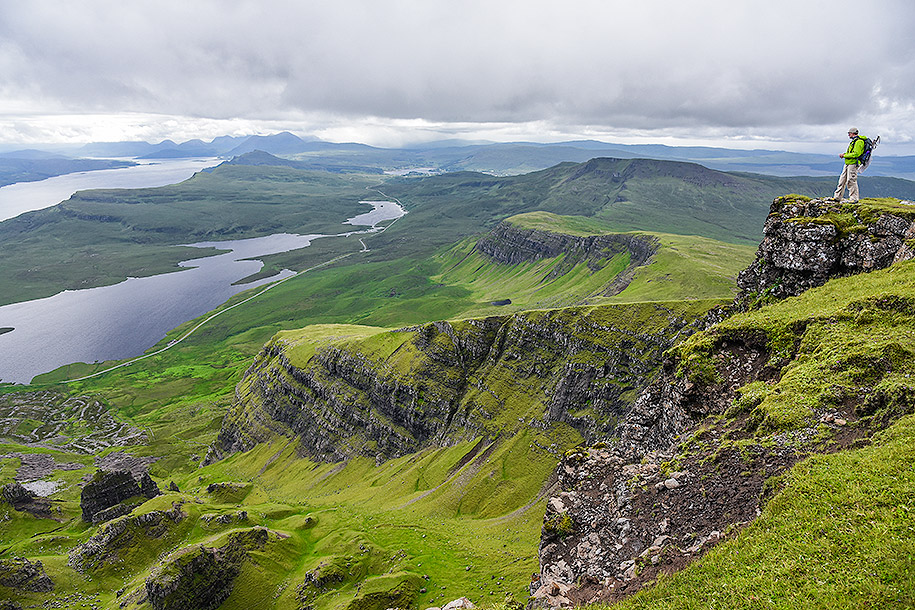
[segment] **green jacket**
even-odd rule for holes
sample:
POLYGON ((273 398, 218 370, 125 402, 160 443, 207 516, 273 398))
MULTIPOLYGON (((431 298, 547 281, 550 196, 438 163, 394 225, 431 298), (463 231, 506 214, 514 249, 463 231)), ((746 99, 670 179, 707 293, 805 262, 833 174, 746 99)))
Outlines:
POLYGON ((845 154, 844 161, 846 165, 856 164, 860 164, 859 157, 864 153, 865 147, 865 137, 858 135, 855 139, 850 141, 848 148, 845 154))

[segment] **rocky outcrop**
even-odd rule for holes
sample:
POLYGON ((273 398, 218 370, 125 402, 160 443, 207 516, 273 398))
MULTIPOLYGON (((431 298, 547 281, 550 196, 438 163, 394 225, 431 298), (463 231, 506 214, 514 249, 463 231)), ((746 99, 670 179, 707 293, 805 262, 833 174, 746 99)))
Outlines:
POLYGON ((237 388, 236 404, 225 419, 211 460, 220 454, 247 449, 278 434, 300 439, 300 447, 313 458, 332 462, 360 452, 383 460, 433 445, 444 446, 475 437, 499 434, 520 425, 566 422, 591 440, 612 430, 619 416, 630 408, 636 390, 648 384, 657 372, 662 352, 685 331, 691 316, 654 303, 545 311, 457 322, 438 322, 376 336, 364 344, 331 345, 318 349, 306 366, 292 367, 285 353, 293 347, 277 339, 266 346, 237 388), (382 358, 373 344, 391 343, 382 358))
POLYGON ((83 520, 90 523, 98 523, 125 514, 124 508, 129 512, 129 508, 125 507, 113 511, 109 510, 132 498, 143 498, 150 499, 160 494, 158 486, 145 470, 137 481, 128 470, 110 471, 98 470, 91 481, 84 486, 81 492, 81 499, 80 503, 83 520))
POLYGON ((0 490, 0 498, 12 506, 15 510, 29 513, 40 518, 52 518, 51 503, 47 499, 36 496, 19 483, 15 481, 3 486, 0 490))
POLYGON ((477 242, 475 249, 495 261, 506 264, 515 264, 566 255, 562 262, 553 269, 546 279, 552 279, 563 275, 579 264, 586 263, 593 272, 600 269, 615 255, 627 252, 631 255, 629 266, 621 275, 621 281, 613 281, 604 294, 611 295, 621 292, 628 284, 635 268, 647 263, 659 247, 659 240, 653 236, 621 234, 575 236, 532 229, 523 229, 506 220, 477 242))
POLYGON ((117 518, 102 525, 96 533, 85 542, 74 548, 69 554, 68 565, 79 572, 87 572, 106 565, 112 565, 122 561, 135 545, 149 546, 152 541, 164 538, 187 516, 181 509, 181 504, 176 504, 170 509, 165 511, 157 510, 138 515, 117 518))
POLYGON ((14 481, 3 486, 0 490, 0 496, 5 501, 14 507, 31 502, 34 496, 19 483, 14 481))
POLYGON ((632 593, 661 571, 677 570, 717 541, 730 525, 754 519, 760 509, 765 478, 739 476, 740 472, 780 473, 797 459, 796 450, 777 446, 753 456, 747 464, 737 451, 719 453, 714 461, 698 455, 687 458, 677 452, 683 434, 708 415, 723 413, 732 404, 736 389, 753 379, 764 378, 773 373, 766 365, 768 354, 763 346, 732 341, 727 350, 729 357, 721 371, 721 381, 709 384, 695 383, 676 375, 673 362, 668 362, 660 379, 643 391, 616 428, 618 440, 568 452, 557 469, 561 492, 548 500, 539 552, 541 571, 532 584, 533 605, 559 606, 598 601, 613 601, 632 593))
POLYGON ((892 208, 861 204, 842 204, 828 199, 812 199, 795 194, 774 199, 764 226, 764 237, 758 249, 756 261, 739 275, 737 282, 741 291, 736 301, 743 307, 768 301, 797 295, 810 288, 822 285, 829 279, 887 267, 893 263, 915 258, 915 205, 897 205, 892 208))
POLYGON ((35 592, 48 592, 53 590, 55 584, 44 572, 42 562, 37 560, 32 562, 25 558, 15 558, 11 559, 0 559, 0 586, 8 587, 22 591, 35 592))
POLYGON ((268 533, 266 529, 255 528, 231 534, 227 543, 223 547, 212 548, 201 545, 190 548, 170 560, 146 581, 145 588, 149 602, 155 610, 185 610, 190 609, 209 610, 219 607, 229 596, 249 550, 262 548, 268 542, 268 533))

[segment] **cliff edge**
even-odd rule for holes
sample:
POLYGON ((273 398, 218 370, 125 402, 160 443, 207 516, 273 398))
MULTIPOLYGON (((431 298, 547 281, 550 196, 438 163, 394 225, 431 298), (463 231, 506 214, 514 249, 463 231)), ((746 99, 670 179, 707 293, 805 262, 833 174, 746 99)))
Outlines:
POLYGON ((813 199, 799 195, 788 195, 774 200, 764 226, 764 237, 758 249, 756 261, 739 275, 737 281, 740 291, 735 303, 743 307, 756 306, 779 299, 798 295, 811 288, 822 285, 830 279, 883 268, 895 263, 915 258, 915 204, 908 201, 881 199, 864 199, 858 204, 844 204, 827 199, 813 199))
MULTIPOLYGON (((736 309, 744 309, 669 350, 660 378, 640 394, 618 425, 616 438, 568 452, 557 469, 561 491, 548 500, 539 552, 541 568, 531 583, 531 607, 559 607, 620 600, 653 584, 661 574, 674 574, 723 541, 730 541, 764 515, 769 501, 783 489, 804 485, 791 468, 810 455, 879 449, 889 437, 878 434, 915 410, 915 266, 912 262, 915 206, 898 200, 863 200, 858 207, 790 195, 774 201, 755 263, 740 275, 736 309)), ((842 505, 844 488, 810 465, 805 476, 828 482, 804 501, 826 503, 833 518, 814 526, 810 517, 788 524, 796 536, 821 549, 831 539, 834 516, 856 508, 842 505)), ((853 533, 891 563, 894 551, 866 524, 853 533)), ((830 595, 844 595, 838 574, 856 567, 838 570, 826 563, 819 576, 830 595)), ((777 562, 793 562, 798 550, 780 541, 760 553, 777 562)), ((871 483, 865 467, 843 475, 865 490, 871 483)), ((758 580, 760 558, 739 560, 728 556, 727 566, 753 565, 758 580)), ((740 587, 741 578, 727 575, 711 587, 740 587)), ((907 468, 904 463, 881 463, 880 468, 907 468)), ((873 558, 856 568, 869 571, 873 558)))

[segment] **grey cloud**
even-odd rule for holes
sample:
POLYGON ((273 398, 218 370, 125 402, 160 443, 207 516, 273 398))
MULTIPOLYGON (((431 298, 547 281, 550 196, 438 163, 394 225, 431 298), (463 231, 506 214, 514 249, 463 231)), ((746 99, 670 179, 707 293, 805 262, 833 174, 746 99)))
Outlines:
POLYGON ((431 1, 303 3, 299 2, 53 2, 0 4, 0 89, 7 98, 50 111, 139 112, 222 118, 276 119, 293 113, 471 122, 520 122, 540 120, 630 128, 785 128, 796 125, 828 125, 869 111, 878 116, 880 104, 910 104, 915 99, 913 13, 907 1, 872 2, 864 11, 858 1, 748 3, 706 0, 686 3, 645 0, 641 2, 445 2, 431 1))

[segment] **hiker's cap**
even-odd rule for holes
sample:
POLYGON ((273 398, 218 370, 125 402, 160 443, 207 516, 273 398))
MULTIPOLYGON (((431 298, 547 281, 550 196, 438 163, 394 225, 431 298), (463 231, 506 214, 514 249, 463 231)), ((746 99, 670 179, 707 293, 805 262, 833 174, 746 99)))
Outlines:
POLYGON ((858 134, 859 132, 857 128, 853 127, 852 127, 848 129, 848 133, 853 134, 858 134))

